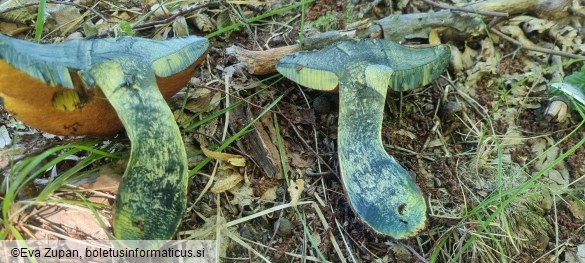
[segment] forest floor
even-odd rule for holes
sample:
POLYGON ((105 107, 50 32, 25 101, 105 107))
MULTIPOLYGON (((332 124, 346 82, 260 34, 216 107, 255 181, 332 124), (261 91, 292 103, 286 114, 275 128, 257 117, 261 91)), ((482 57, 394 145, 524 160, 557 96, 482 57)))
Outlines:
MULTIPOLYGON (((459 0, 438 7, 425 0, 375 1, 345 0, 285 1, 123 1, 113 2, 84 0, 69 4, 47 4, 41 42, 50 43, 72 39, 127 35, 156 39, 195 34, 209 38, 211 46, 207 58, 190 81, 190 85, 169 101, 181 128, 189 159, 190 179, 188 209, 175 239, 218 239, 223 262, 305 262, 309 261, 352 262, 537 262, 585 262, 585 143, 584 114, 576 96, 553 90, 551 83, 559 83, 583 66, 585 9, 575 1, 522 0, 509 7, 504 1, 494 0, 453 13, 469 15, 479 28, 471 28, 460 21, 444 21, 417 31, 405 25, 401 36, 377 35, 410 45, 447 44, 451 49, 451 62, 442 76, 431 84, 411 91, 388 94, 381 139, 388 153, 410 172, 426 199, 428 219, 426 228, 414 238, 399 241, 373 232, 357 219, 344 195, 337 155, 338 94, 306 89, 283 78, 272 69, 258 76, 237 50, 265 50, 298 44, 299 39, 314 36, 326 31, 349 32, 372 25, 391 15, 426 13, 468 5, 459 0), (225 144, 228 155, 203 153, 225 144), (236 164, 216 159, 243 158, 244 162, 236 164), (472 11, 483 11, 483 17, 472 11)), ((31 178, 31 183, 23 186, 2 219, 5 227, 9 223, 26 239, 64 238, 81 239, 106 239, 111 230, 97 221, 88 204, 66 202, 84 196, 87 202, 99 203, 101 217, 111 221, 111 206, 131 148, 124 132, 112 138, 62 137, 33 130, 3 111, 0 120, 0 164, 4 177, 2 195, 6 194, 7 185, 16 178, 31 178), (117 155, 96 157, 94 151, 69 152, 76 145, 87 145, 117 155), (26 175, 16 166, 32 159, 40 162, 26 175), (66 149, 47 155, 40 154, 64 145, 66 149), (96 158, 78 170, 81 159, 96 158), (30 206, 30 200, 42 201, 42 205, 30 206), (55 180, 64 173, 69 177, 66 181, 55 180)), ((0 33, 30 40, 34 39, 37 4, 5 14, 10 1, 0 1, 0 33)), ((18 238, 4 229, 4 238, 18 238)), ((401 31, 402 24, 396 23, 390 26, 401 31)))

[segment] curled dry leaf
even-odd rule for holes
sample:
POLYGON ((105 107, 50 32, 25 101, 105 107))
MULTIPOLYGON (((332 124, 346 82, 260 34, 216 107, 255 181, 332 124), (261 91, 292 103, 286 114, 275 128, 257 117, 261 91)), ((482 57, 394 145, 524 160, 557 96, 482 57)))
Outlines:
POLYGON ((17 155, 21 155, 26 151, 22 148, 16 148, 14 149, 10 149, 0 150, 0 169, 3 169, 10 165, 11 160, 15 158, 17 155))
POLYGON ((509 20, 512 25, 522 26, 522 28, 526 34, 530 34, 537 33, 541 34, 545 33, 551 38, 555 39, 555 44, 563 46, 562 50, 568 51, 579 50, 582 40, 580 37, 579 31, 573 26, 544 19, 528 16, 519 16, 509 20))
POLYGON ((566 120, 568 112, 568 106, 566 102, 559 100, 555 100, 550 102, 548 106, 545 110, 544 114, 550 119, 560 123, 564 122, 566 120))
POLYGON ((20 27, 14 23, 4 22, 0 22, 0 33, 1 33, 12 36, 16 35, 29 29, 30 28, 22 26, 20 27))
POLYGON ((225 153, 217 152, 212 151, 203 146, 201 148, 204 155, 210 158, 223 161, 227 161, 230 164, 234 166, 241 167, 245 167, 246 163, 245 158, 240 155, 229 154, 225 153))
POLYGON ((298 179, 295 181, 291 180, 290 185, 288 188, 288 191, 291 197, 291 201, 290 203, 293 207, 296 206, 301 197, 302 192, 304 191, 304 180, 302 179, 298 179))
POLYGON ((198 13, 200 14, 196 14, 192 21, 194 21, 193 22, 197 28, 203 32, 210 32, 216 29, 214 23, 211 18, 207 15, 203 13, 198 13))
POLYGON ((548 20, 529 16, 518 16, 511 19, 510 22, 511 25, 520 26, 522 27, 525 33, 530 34, 535 32, 542 33, 554 26, 554 23, 548 20))

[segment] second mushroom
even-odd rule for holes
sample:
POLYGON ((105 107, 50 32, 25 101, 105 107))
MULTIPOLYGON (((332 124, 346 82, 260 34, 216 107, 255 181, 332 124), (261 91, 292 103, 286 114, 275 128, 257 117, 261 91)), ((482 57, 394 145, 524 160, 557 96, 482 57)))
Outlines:
POLYGON ((411 176, 394 158, 386 153, 381 142, 381 130, 386 94, 389 87, 395 91, 404 91, 428 84, 439 76, 448 64, 450 56, 449 48, 443 45, 427 48, 408 48, 386 40, 344 41, 319 51, 301 52, 284 57, 277 63, 277 69, 281 74, 295 82, 308 88, 326 91, 339 89, 338 153, 343 185, 351 207, 361 220, 378 233, 386 234, 397 239, 412 237, 426 226, 426 208, 424 197, 411 176))

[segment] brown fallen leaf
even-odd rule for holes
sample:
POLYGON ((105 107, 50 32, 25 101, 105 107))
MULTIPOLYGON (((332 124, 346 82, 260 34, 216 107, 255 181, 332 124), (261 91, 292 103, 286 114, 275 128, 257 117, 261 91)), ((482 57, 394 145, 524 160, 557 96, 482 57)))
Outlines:
MULTIPOLYGON (((35 239, 42 240, 56 238, 51 233, 58 230, 57 234, 61 234, 76 238, 107 239, 109 238, 105 229, 102 228, 92 212, 88 209, 80 207, 41 206, 36 208, 31 212, 30 216, 42 222, 46 225, 45 229, 51 229, 47 231, 37 231, 35 234, 35 239), (64 230, 66 232, 61 232, 60 230, 64 230)), ((107 224, 108 220, 104 216, 100 214, 102 221, 107 224)))
POLYGON ((114 173, 104 173, 97 176, 94 181, 89 183, 80 185, 80 187, 90 190, 97 190, 109 192, 115 194, 117 193, 118 189, 121 179, 121 175, 114 173))
POLYGON ((569 209, 572 215, 580 222, 581 222, 585 221, 585 208, 581 203, 574 201, 568 201, 567 206, 569 209))

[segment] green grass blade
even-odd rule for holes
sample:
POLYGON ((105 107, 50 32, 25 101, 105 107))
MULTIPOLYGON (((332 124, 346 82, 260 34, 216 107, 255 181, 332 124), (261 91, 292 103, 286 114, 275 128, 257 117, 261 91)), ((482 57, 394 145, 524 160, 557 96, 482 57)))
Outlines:
MULTIPOLYGON (((240 138, 250 131, 250 129, 258 120, 272 109, 287 93, 286 92, 277 98, 267 106, 264 109, 258 116, 251 121, 239 131, 234 135, 227 139, 216 149, 213 151, 221 151, 228 147, 231 143, 240 138)), ((208 157, 197 164, 189 173, 190 177, 194 175, 212 160, 208 157)))
MULTIPOLYGON (((277 115, 273 113, 273 118, 275 130, 277 141, 277 146, 280 158, 281 166, 282 164, 282 169, 286 184, 288 187, 290 181, 288 177, 288 172, 286 154, 278 121, 277 115)), ((298 207, 293 207, 303 227, 305 233, 309 240, 309 242, 323 263, 324 262, 329 262, 325 257, 322 252, 319 248, 319 244, 315 241, 306 223, 304 214, 299 211, 298 207)))
POLYGON ((45 14, 46 0, 39 0, 39 3, 37 11, 37 16, 35 24, 35 42, 40 42, 40 41, 44 27, 45 18, 45 14))
POLYGON ((213 32, 205 36, 207 38, 211 38, 222 34, 239 28, 245 25, 270 17, 274 16, 302 6, 309 3, 313 2, 315 0, 303 0, 302 2, 296 3, 292 5, 283 7, 254 17, 231 25, 220 29, 213 32))

